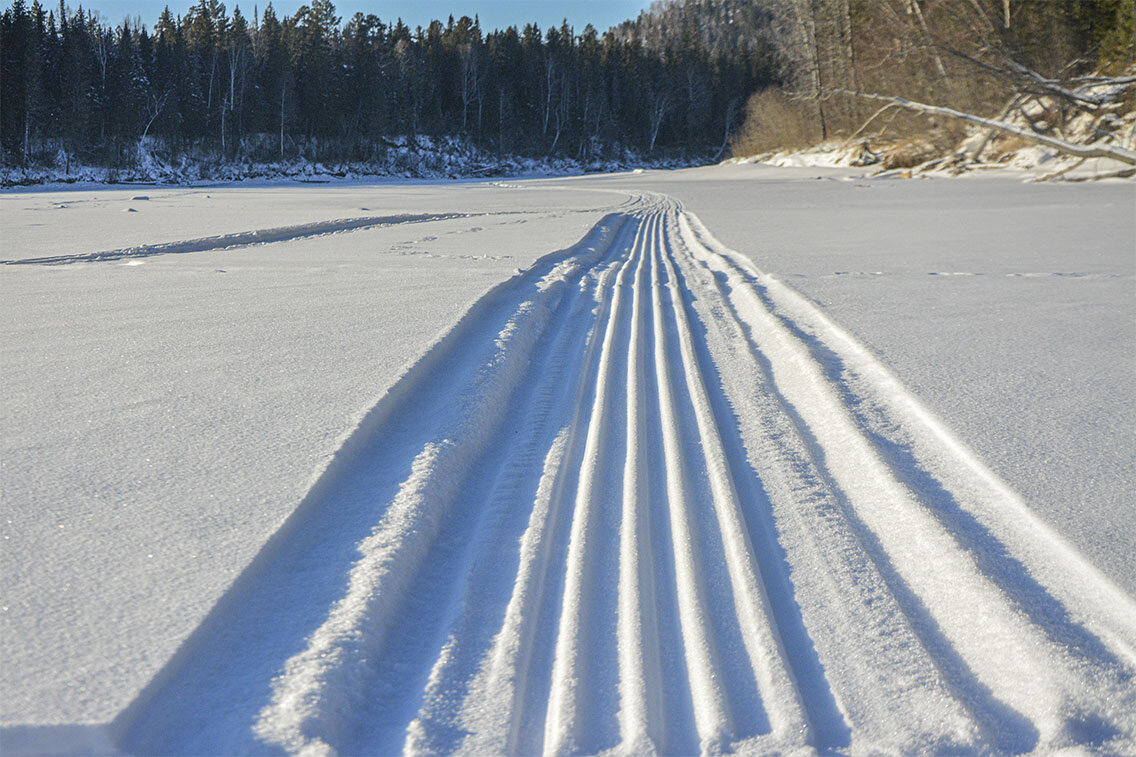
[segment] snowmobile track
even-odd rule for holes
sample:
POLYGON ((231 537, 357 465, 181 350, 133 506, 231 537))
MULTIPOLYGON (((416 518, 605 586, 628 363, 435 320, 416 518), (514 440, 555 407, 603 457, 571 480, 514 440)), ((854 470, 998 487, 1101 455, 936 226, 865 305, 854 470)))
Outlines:
POLYGON ((400 224, 421 223, 458 218, 468 218, 479 214, 463 213, 432 213, 428 214, 408 214, 327 220, 303 224, 231 233, 187 240, 166 242, 102 251, 6 260, 0 260, 2 265, 60 265, 88 262, 100 262, 151 257, 161 255, 180 254, 229 249, 294 240, 400 224))
POLYGON ((375 406, 287 521, 173 659, 111 727, 117 745, 134 753, 557 754, 617 752, 673 754, 788 751, 1021 753, 1075 747, 1118 753, 1136 748, 1136 605, 1045 526, 867 351, 807 300, 713 238, 697 218, 666 196, 644 194, 601 221, 584 239, 490 291, 375 406))

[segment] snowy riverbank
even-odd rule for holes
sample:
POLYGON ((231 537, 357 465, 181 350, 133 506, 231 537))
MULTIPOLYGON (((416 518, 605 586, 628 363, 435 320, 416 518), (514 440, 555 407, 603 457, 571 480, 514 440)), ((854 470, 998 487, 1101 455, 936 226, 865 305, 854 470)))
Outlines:
POLYGON ((676 157, 649 158, 627 150, 607 151, 609 155, 585 160, 552 156, 538 157, 502 154, 482 149, 466 140, 420 136, 389 138, 374 146, 369 160, 323 160, 301 157, 265 161, 239 157, 225 159, 206 153, 177 154, 153 145, 140 146, 132 159, 117 167, 85 165, 63 151, 59 152, 51 165, 37 164, 26 167, 0 167, 0 187, 70 185, 164 184, 185 186, 203 183, 250 181, 293 180, 321 183, 343 179, 356 180, 422 179, 432 180, 551 176, 564 176, 645 168, 676 168, 700 162, 676 157))

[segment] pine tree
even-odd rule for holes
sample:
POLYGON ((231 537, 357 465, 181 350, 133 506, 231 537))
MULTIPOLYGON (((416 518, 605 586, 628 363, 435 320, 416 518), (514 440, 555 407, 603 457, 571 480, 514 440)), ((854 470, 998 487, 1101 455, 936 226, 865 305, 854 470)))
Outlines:
POLYGON ((750 11, 754 0, 670 0, 602 35, 591 26, 578 33, 566 22, 543 31, 535 24, 485 32, 477 17, 448 18, 411 31, 400 19, 388 24, 374 15, 358 13, 343 24, 330 0, 314 0, 282 20, 270 3, 250 20, 235 6, 231 16, 221 0, 196 0, 182 18, 163 7, 151 34, 137 21, 112 27, 82 8, 45 13, 37 0, 13 0, 0 21, 3 38, 0 143, 4 161, 22 162, 49 140, 87 160, 114 161, 147 143, 176 153, 191 150, 265 156, 266 143, 281 157, 293 146, 311 156, 369 157, 388 135, 460 136, 501 151, 571 155, 586 161, 621 149, 707 151, 715 145, 710 135, 730 126, 731 107, 770 76, 755 33, 763 17, 750 11))

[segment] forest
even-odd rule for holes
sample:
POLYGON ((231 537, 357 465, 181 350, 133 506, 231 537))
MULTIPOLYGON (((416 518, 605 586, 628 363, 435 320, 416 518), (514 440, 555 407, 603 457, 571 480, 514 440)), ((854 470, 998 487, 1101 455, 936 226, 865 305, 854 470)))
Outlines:
POLYGON ((181 16, 166 7, 151 28, 135 18, 112 26, 93 9, 15 0, 0 19, 3 93, 0 141, 6 166, 74 159, 100 165, 128 164, 145 151, 262 161, 295 156, 313 160, 369 160, 396 138, 451 137, 495 153, 572 158, 581 162, 610 155, 671 156, 703 161, 723 153, 730 131, 739 124, 748 94, 774 81, 773 60, 760 42, 770 18, 760 4, 743 0, 697 0, 668 15, 665 31, 657 21, 661 7, 602 33, 589 25, 578 31, 567 24, 542 30, 536 24, 485 31, 476 17, 450 18, 412 29, 400 20, 359 13, 341 20, 331 0, 313 0, 291 16, 279 16, 270 3, 247 14, 218 0, 200 0, 181 16))
POLYGON ((1136 55, 1136 0, 657 0, 638 16, 603 32, 589 26, 482 28, 477 17, 450 18, 412 29, 400 20, 359 13, 343 20, 330 0, 313 0, 290 16, 254 4, 251 16, 218 0, 199 0, 180 16, 165 8, 151 28, 137 17, 113 26, 94 9, 14 0, 0 18, 0 167, 84 164, 127 167, 160 155, 168 163, 209 160, 214 162, 331 161, 378 164, 394 148, 436 152, 440 143, 489 155, 568 160, 583 168, 609 160, 690 164, 863 136, 908 139, 911 162, 949 149, 965 132, 961 121, 888 106, 898 96, 989 118, 1016 118, 1036 133, 1056 135, 1077 115, 1092 114, 1088 137, 1115 133, 1118 102, 1098 103, 1084 89, 1108 81, 1131 93, 1136 55))
POLYGON ((1118 131, 1119 114, 1133 109, 1132 86, 1136 80, 1136 0, 761 0, 770 20, 771 56, 776 60, 777 82, 750 97, 745 126, 734 135, 733 148, 739 155, 863 136, 907 140, 913 152, 906 158, 913 163, 952 148, 964 134, 962 120, 898 107, 897 97, 982 117, 1020 121, 1033 134, 1071 140, 1070 128, 1079 115, 1089 127, 1084 140, 1130 141, 1131 135, 1118 131))

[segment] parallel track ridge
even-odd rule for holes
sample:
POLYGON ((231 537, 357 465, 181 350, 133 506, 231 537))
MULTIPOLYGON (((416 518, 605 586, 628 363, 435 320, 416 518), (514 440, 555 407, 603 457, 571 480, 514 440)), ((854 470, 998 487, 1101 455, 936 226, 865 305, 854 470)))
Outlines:
POLYGON ((1053 533, 864 348, 803 297, 718 242, 696 217, 667 196, 643 194, 606 218, 580 242, 491 291, 373 410, 298 509, 159 676, 112 727, 119 748, 136 753, 471 754, 703 754, 808 751, 842 753, 1136 751, 1136 604, 1053 533))

